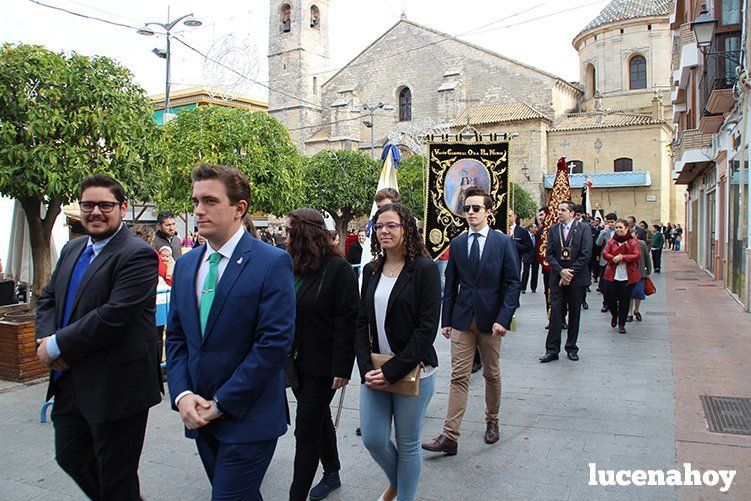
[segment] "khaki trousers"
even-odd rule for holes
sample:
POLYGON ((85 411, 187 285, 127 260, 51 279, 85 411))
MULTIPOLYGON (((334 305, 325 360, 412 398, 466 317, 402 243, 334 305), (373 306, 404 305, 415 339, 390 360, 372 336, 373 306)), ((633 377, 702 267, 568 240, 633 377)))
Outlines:
POLYGON ((480 355, 483 366, 483 376, 485 380, 486 422, 491 423, 498 423, 501 394, 500 359, 501 336, 493 336, 489 333, 480 333, 473 318, 468 331, 451 330, 451 356, 452 372, 447 415, 444 427, 444 435, 451 440, 458 441, 461 424, 466 408, 471 370, 476 347, 479 347, 480 355))

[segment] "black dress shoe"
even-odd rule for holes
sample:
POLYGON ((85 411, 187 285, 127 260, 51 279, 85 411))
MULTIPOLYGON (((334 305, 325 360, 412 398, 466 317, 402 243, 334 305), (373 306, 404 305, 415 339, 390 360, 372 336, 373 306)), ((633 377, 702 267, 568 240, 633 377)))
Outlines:
POLYGON ((613 316, 612 318, 611 316, 611 322, 610 324, 612 328, 615 328, 617 324, 617 317, 613 316))
POLYGON ((550 323, 546 324, 545 329, 548 330, 549 330, 549 324, 550 323))
POLYGON ((520 294, 526 294, 526 291, 524 290, 520 292, 522 293, 520 294))
POLYGON ((633 315, 628 315, 626 319, 626 322, 633 322, 634 318, 633 315))
POLYGON ((482 363, 478 362, 473 362, 472 368, 471 369, 471 373, 473 374, 481 370, 482 368, 482 363))
POLYGON ((541 364, 542 363, 547 363, 556 360, 560 359, 559 358, 558 354, 550 353, 546 353, 544 356, 539 359, 541 364))
POLYGON ((587 310, 589 309, 589 306, 587 302, 584 302, 582 305, 582 309, 587 310))
POLYGON ((356 429, 356 436, 361 436, 361 429, 362 428, 358 427, 356 429))
POLYGON ((626 331, 625 326, 619 326, 618 329, 619 334, 626 334, 626 331))
POLYGON ((574 352, 568 352, 567 354, 567 358, 572 361, 578 361, 579 359, 578 354, 574 352))
POLYGON ((634 315, 635 319, 640 322, 642 321, 642 316, 640 312, 635 312, 634 315))

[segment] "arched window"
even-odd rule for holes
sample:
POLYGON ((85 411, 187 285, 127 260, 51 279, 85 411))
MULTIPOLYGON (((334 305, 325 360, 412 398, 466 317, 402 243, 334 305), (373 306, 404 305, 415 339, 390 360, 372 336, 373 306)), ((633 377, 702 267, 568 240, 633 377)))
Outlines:
POLYGON ((411 92, 408 87, 403 87, 399 93, 399 121, 411 121, 412 117, 412 101, 411 92))
POLYGON ((283 4, 280 8, 280 19, 282 32, 287 33, 291 31, 291 6, 288 4, 283 4))
POLYGON ((645 56, 637 55, 630 59, 629 63, 630 87, 631 90, 638 89, 646 89, 647 85, 647 69, 645 56))
POLYGON ((577 160, 573 160, 566 163, 569 171, 569 174, 579 174, 583 173, 583 161, 577 160))
POLYGON ((319 28, 320 24, 320 13, 319 9, 316 5, 312 5, 310 9, 310 26, 313 28, 319 28))
POLYGON ((594 97, 597 91, 597 87, 596 72, 594 65, 590 63, 587 65, 586 72, 586 97, 590 98, 594 97))
POLYGON ((614 161, 614 172, 629 172, 633 171, 633 160, 630 158, 619 158, 614 161))

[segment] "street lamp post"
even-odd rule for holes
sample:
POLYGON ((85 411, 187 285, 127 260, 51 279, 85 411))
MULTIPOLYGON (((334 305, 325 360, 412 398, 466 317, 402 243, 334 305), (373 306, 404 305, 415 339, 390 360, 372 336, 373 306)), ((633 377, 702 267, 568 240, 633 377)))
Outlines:
POLYGON ((371 105, 368 103, 363 104, 363 109, 370 114, 370 120, 363 121, 363 124, 370 129, 371 135, 371 159, 374 160, 374 123, 375 111, 379 109, 383 109, 387 111, 395 110, 393 106, 385 104, 379 101, 376 105, 371 105))
POLYGON ((166 23, 154 22, 147 22, 143 28, 137 30, 137 33, 146 36, 162 35, 166 37, 166 50, 155 48, 152 51, 156 56, 165 59, 166 65, 165 90, 165 96, 164 120, 165 124, 170 110, 170 103, 169 99, 170 93, 171 65, 171 31, 176 25, 182 21, 185 26, 192 27, 198 27, 202 25, 201 21, 193 17, 193 13, 187 14, 179 17, 173 21, 169 21, 169 9, 168 11, 168 19, 166 23), (156 26, 162 29, 163 32, 154 31, 150 26, 156 26))

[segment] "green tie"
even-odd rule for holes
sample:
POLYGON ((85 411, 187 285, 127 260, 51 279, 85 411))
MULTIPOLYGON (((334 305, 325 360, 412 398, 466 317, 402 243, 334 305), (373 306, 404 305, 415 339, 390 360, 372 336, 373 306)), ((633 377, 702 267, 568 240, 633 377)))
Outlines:
POLYGON ((204 336, 209 315, 214 298, 218 275, 218 265, 222 257, 221 253, 214 253, 209 256, 209 270, 203 285, 202 292, 200 310, 200 316, 201 332, 204 336))

